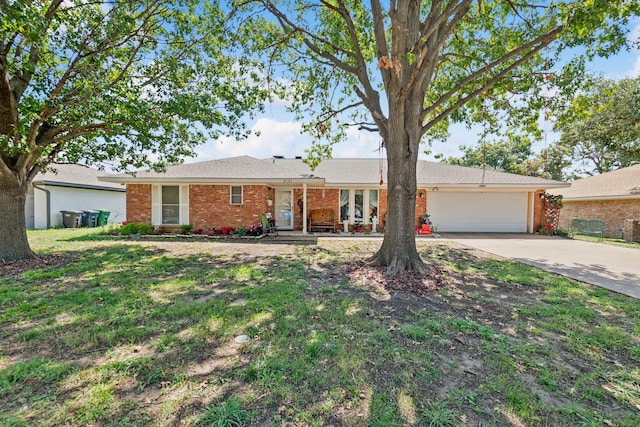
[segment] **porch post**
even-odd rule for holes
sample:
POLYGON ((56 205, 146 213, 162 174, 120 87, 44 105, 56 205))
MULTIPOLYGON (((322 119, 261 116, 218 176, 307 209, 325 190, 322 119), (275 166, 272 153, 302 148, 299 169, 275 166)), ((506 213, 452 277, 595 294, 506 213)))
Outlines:
POLYGON ((303 183, 303 210, 302 227, 302 231, 303 235, 307 235, 307 187, 306 183, 303 183))

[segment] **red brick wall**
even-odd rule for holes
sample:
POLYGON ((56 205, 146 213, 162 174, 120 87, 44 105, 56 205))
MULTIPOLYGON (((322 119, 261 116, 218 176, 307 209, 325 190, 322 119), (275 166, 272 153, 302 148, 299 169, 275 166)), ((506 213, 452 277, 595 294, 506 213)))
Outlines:
POLYGON ((563 207, 560 212, 560 227, 568 229, 572 219, 576 218, 587 219, 597 219, 605 221, 604 236, 609 237, 621 238, 621 233, 620 228, 624 225, 624 221, 628 219, 640 219, 640 199, 621 199, 619 200, 568 201, 564 199, 563 203, 563 207))
MULTIPOLYGON (((230 185, 219 185, 199 184, 190 185, 189 192, 190 223, 197 229, 245 226, 260 223, 262 213, 267 212, 273 213, 273 207, 267 206, 267 199, 274 200, 274 189, 264 185, 243 185, 243 205, 230 205, 230 185)), ((127 204, 127 221, 151 223, 151 184, 128 184, 126 196, 127 204)), ((336 226, 339 219, 339 189, 331 188, 320 189, 312 188, 307 190, 307 210, 318 208, 330 208, 335 210, 336 226)), ((419 216, 427 210, 427 193, 425 189, 417 189, 415 227, 419 226, 419 216), (420 192, 424 193, 423 197, 419 197, 420 192)), ((294 189, 295 229, 302 230, 302 219, 297 206, 297 201, 302 198, 302 189, 294 189)), ((384 219, 387 211, 387 189, 379 189, 379 220, 384 219)), ((379 223, 378 229, 382 229, 383 225, 379 223)), ((536 202, 540 201, 537 196, 536 202)))
POLYGON ((416 208, 415 227, 418 228, 420 227, 420 223, 419 216, 424 214, 425 212, 428 213, 427 208, 427 193, 426 189, 418 188, 416 194, 416 208))
MULTIPOLYGON (((333 210, 336 224, 339 222, 339 190, 330 188, 328 189, 316 188, 307 189, 307 215, 311 209, 328 208, 333 210)), ((302 218, 297 203, 298 199, 303 199, 303 189, 294 189, 294 198, 295 222, 294 229, 298 230, 302 230, 302 218)))
POLYGON ((232 205, 230 201, 230 185, 219 185, 200 184, 189 186, 189 221, 196 229, 200 228, 205 229, 227 227, 249 226, 253 224, 261 223, 261 215, 266 212, 272 212, 273 207, 267 206, 267 199, 274 199, 274 190, 265 185, 243 185, 243 205, 232 205))
POLYGON ((140 223, 151 223, 151 184, 126 184, 126 221, 140 223))

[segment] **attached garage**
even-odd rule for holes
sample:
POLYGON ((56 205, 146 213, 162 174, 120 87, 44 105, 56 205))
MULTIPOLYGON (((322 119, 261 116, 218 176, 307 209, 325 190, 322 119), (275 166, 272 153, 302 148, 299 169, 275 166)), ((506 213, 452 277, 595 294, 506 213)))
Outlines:
POLYGON ((438 231, 445 232, 510 232, 523 233, 527 232, 527 222, 530 217, 528 211, 528 192, 488 192, 439 191, 427 193, 427 211, 431 214, 430 218, 438 231))

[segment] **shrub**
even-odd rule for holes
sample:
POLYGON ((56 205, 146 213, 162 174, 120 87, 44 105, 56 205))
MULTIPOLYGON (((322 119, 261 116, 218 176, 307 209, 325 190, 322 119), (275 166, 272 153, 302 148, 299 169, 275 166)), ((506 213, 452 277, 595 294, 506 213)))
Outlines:
POLYGON ((247 230, 247 234, 250 236, 254 236, 255 237, 259 236, 263 234, 263 229, 261 224, 254 224, 247 230))
POLYGON ((192 224, 181 224, 179 228, 179 233, 182 234, 190 234, 193 232, 193 228, 194 228, 192 224))
POLYGON ((118 232, 122 235, 141 234, 146 235, 154 233, 154 228, 151 224, 143 223, 138 223, 130 222, 123 225, 118 232))
POLYGON ((231 227, 222 227, 219 232, 220 235, 230 235, 235 230, 231 227))
POLYGON ((238 227, 232 231, 232 235, 234 236, 238 236, 238 237, 247 235, 247 228, 243 226, 240 226, 238 227))

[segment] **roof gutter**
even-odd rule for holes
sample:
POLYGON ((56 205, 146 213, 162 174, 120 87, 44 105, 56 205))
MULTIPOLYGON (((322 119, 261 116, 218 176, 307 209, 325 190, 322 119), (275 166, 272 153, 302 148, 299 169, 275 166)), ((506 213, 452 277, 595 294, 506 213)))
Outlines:
POLYGON ((570 197, 564 196, 562 201, 587 201, 610 200, 627 200, 640 199, 640 194, 635 195, 624 195, 602 196, 594 196, 574 197, 570 197))
POLYGON ((167 184, 178 183, 201 184, 256 184, 275 185, 298 184, 306 184, 312 186, 324 186, 325 182, 324 178, 217 178, 195 177, 161 177, 135 178, 109 177, 98 177, 99 181, 112 182, 123 184, 167 184))
POLYGON ((47 229, 51 228, 51 195, 50 191, 45 188, 41 187, 39 187, 34 181, 32 184, 34 188, 35 188, 46 193, 46 210, 47 214, 46 219, 46 227, 47 229))

